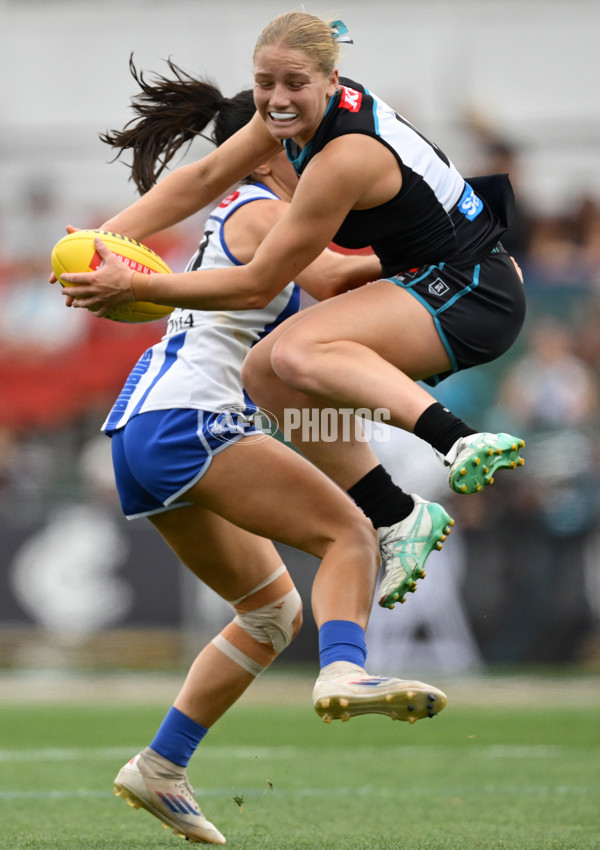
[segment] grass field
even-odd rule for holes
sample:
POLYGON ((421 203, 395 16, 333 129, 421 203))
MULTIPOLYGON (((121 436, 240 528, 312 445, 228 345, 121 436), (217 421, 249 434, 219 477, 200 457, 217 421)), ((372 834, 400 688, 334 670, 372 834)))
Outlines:
MULTIPOLYGON (((347 723, 323 724, 309 706, 310 685, 259 691, 257 698, 244 700, 213 729, 190 766, 190 777, 205 813, 228 838, 228 846, 245 850, 491 850, 589 850, 600 847, 600 703, 592 697, 582 700, 576 682, 561 688, 516 686, 500 679, 479 687, 476 680, 463 688, 453 703, 453 684, 448 685, 449 705, 441 716, 411 726, 381 717, 358 717, 347 723), (241 810, 233 797, 244 797, 241 810)), ((0 703, 0 847, 15 850, 164 850, 187 846, 146 812, 133 810, 112 795, 112 780, 122 763, 150 740, 168 704, 151 697, 148 705, 140 692, 135 699, 122 700, 119 690, 101 679, 94 696, 85 693, 69 706, 69 685, 60 698, 19 701, 18 695, 0 703)))

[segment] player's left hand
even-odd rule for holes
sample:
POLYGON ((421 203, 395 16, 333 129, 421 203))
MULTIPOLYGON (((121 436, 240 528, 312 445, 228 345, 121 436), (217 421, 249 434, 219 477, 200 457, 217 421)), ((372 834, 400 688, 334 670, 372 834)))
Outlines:
POLYGON ((77 308, 91 309, 97 317, 103 317, 112 307, 135 300, 132 285, 134 271, 124 265, 112 251, 105 246, 101 239, 97 238, 93 242, 103 262, 97 270, 83 273, 63 273, 60 278, 70 285, 63 292, 67 299, 67 305, 77 308))

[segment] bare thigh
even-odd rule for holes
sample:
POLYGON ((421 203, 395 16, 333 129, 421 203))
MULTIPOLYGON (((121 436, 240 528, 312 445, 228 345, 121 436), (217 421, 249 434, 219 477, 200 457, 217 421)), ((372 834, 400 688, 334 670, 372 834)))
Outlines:
POLYGON ((282 563, 281 557, 272 542, 238 527, 212 511, 198 504, 194 504, 155 515, 150 520, 182 562, 203 582, 223 598, 229 601, 240 598, 270 576, 282 563))
MULTIPOLYGON (((372 351, 415 381, 450 368, 450 361, 429 312, 417 299, 391 282, 382 280, 317 304, 299 314, 293 323, 285 322, 268 344, 272 348, 292 342, 304 346, 342 341, 355 342, 372 351)), ((247 370, 251 370, 252 360, 248 360, 247 370)))
MULTIPOLYGON (((211 555, 219 557, 225 550, 228 560, 218 564, 193 551, 204 546, 202 530, 193 530, 194 512, 178 520, 176 515, 155 518, 156 526, 189 566, 216 591, 229 600, 237 598, 255 587, 263 578, 260 560, 263 552, 269 559, 268 576, 278 564, 268 553, 274 551, 252 541, 255 536, 278 541, 316 556, 322 561, 312 582, 312 609, 317 627, 327 620, 348 619, 366 628, 372 604, 379 559, 377 536, 371 523, 342 489, 293 450, 269 436, 253 435, 241 439, 215 456, 203 477, 185 493, 186 500, 249 533, 247 537, 234 530, 231 538, 209 537, 211 555), (251 557, 246 561, 246 546, 250 546, 251 557)), ((221 525, 228 535, 228 526, 221 525)))
POLYGON ((373 545, 373 531, 369 522, 348 496, 334 482, 291 449, 271 437, 257 435, 244 438, 215 456, 205 475, 185 494, 186 498, 253 534, 281 542, 322 558, 335 541, 354 540, 361 548, 373 545))

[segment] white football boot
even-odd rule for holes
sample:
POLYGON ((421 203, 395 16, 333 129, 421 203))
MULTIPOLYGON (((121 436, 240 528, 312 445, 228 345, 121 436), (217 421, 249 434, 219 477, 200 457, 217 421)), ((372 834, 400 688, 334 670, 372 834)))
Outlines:
POLYGON ((425 577, 424 565, 427 558, 434 549, 440 550, 455 522, 441 505, 424 500, 415 494, 411 494, 414 504, 413 511, 406 518, 391 526, 377 529, 382 563, 384 574, 379 587, 378 604, 382 607, 393 608, 395 603, 405 601, 405 593, 416 591, 416 580, 425 577))
POLYGON ((211 822, 206 819, 200 809, 188 780, 186 770, 147 748, 142 753, 137 755, 121 768, 114 782, 114 793, 125 800, 132 808, 143 808, 160 820, 177 835, 185 838, 192 843, 226 844, 226 839, 211 822))
POLYGON ((426 717, 433 718, 446 706, 447 698, 441 690, 419 681, 404 680, 396 678, 370 675, 360 666, 349 662, 337 661, 324 667, 321 671, 313 690, 313 703, 316 711, 327 724, 335 719, 346 721, 355 716, 363 714, 380 714, 411 723, 426 717))

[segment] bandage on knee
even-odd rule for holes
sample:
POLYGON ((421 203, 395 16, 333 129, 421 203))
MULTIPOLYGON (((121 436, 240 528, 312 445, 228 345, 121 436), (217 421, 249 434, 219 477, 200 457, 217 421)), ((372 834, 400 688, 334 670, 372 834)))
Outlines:
POLYGON ((301 598, 285 566, 281 565, 271 576, 248 593, 231 603, 237 612, 234 620, 223 629, 212 641, 213 645, 239 665, 255 676, 262 672, 293 639, 301 626, 302 618, 302 605, 301 598))

